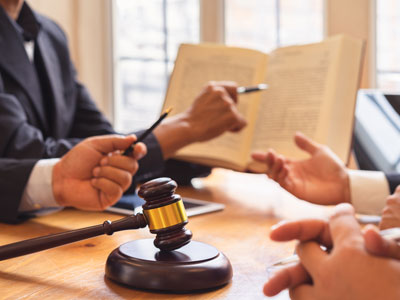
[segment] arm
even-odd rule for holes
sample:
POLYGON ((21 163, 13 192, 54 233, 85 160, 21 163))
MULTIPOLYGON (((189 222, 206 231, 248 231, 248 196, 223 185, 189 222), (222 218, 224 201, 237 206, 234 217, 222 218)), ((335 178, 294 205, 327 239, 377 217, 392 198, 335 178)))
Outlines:
POLYGON ((301 199, 317 204, 330 205, 345 202, 352 203, 357 212, 371 214, 379 214, 384 206, 386 197, 389 195, 389 187, 385 175, 381 172, 349 170, 339 158, 326 146, 318 144, 300 133, 295 134, 295 142, 298 147, 309 154, 310 158, 303 160, 294 160, 275 153, 272 149, 266 153, 253 153, 253 159, 266 164, 268 168, 267 175, 272 179, 276 181, 289 192, 301 199))
POLYGON ((111 135, 85 139, 60 159, 49 162, 41 161, 0 159, 0 189, 3 195, 0 205, 0 220, 4 222, 14 222, 21 220, 28 215, 32 216, 42 209, 49 207, 70 206, 87 210, 101 210, 116 202, 131 183, 132 174, 136 172, 138 168, 137 160, 145 155, 146 149, 142 143, 138 143, 131 157, 112 154, 116 151, 125 150, 136 138, 132 136, 123 137, 111 135))
POLYGON ((257 161, 265 163, 268 168, 267 173, 268 177, 278 182, 286 190, 299 198, 317 204, 330 205, 351 201, 349 177, 347 169, 341 160, 326 146, 318 144, 300 133, 295 134, 295 142, 298 147, 309 154, 310 158, 302 160, 296 160, 288 158, 278 154, 271 150, 266 153, 253 153, 252 157, 257 161))
MULTIPOLYGON (((289 288, 292 299, 398 299, 400 292, 398 288, 400 275, 400 262, 388 257, 392 257, 385 247, 381 248, 381 253, 373 253, 371 245, 375 242, 364 232, 364 237, 355 218, 353 209, 348 205, 341 205, 337 207, 329 222, 321 220, 307 220, 284 223, 274 228, 271 233, 271 239, 278 241, 286 241, 297 238, 300 242, 297 251, 301 264, 284 268, 273 275, 264 287, 264 293, 269 296, 275 295, 284 289, 289 288), (331 250, 327 252, 321 249, 320 244, 331 250)), ((394 253, 399 257, 399 246, 394 253)))
POLYGON ((10 159, 0 158, 0 189, 1 193, 0 204, 0 222, 15 223, 25 220, 23 216, 19 215, 18 210, 23 193, 31 172, 37 161, 36 159, 10 159))
POLYGON ((236 84, 229 82, 210 82, 200 93, 196 98, 191 106, 185 112, 166 119, 154 131, 154 135, 149 137, 151 144, 146 144, 148 148, 148 155, 141 162, 141 166, 147 166, 142 169, 149 170, 148 174, 143 173, 139 170, 138 177, 139 181, 154 175, 168 175, 182 183, 186 184, 190 183, 190 179, 195 176, 206 175, 210 173, 210 168, 194 164, 173 160, 169 160, 178 150, 192 143, 207 141, 216 137, 227 131, 235 132, 241 130, 246 124, 246 122, 237 109, 237 104, 236 84), (164 159, 168 161, 165 165, 161 163, 164 159))

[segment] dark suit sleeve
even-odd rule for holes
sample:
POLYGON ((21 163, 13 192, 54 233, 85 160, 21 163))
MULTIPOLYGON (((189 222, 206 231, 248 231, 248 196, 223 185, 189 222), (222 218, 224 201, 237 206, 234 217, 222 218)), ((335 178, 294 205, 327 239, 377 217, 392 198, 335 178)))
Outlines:
POLYGON ((43 158, 47 158, 60 157, 80 141, 80 139, 74 138, 57 140, 50 137, 44 139, 42 132, 37 128, 29 124, 24 110, 20 103, 14 96, 2 93, 0 93, 0 127, 1 131, 0 140, 0 156, 4 158, 34 158, 38 159, 43 158))
POLYGON ((386 174, 386 176, 388 180, 390 188, 391 195, 395 190, 399 185, 400 187, 400 173, 389 173, 391 174, 386 174))
POLYGON ((23 193, 31 172, 37 160, 33 159, 28 159, 20 160, 0 158, 0 222, 15 223, 25 220, 23 216, 18 215, 18 210, 23 193))

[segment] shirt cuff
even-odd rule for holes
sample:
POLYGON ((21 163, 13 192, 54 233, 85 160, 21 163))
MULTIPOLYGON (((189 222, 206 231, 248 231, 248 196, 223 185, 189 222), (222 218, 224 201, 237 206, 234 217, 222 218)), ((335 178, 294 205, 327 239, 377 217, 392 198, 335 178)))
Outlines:
POLYGON ((356 212, 364 214, 380 215, 386 203, 386 199, 390 194, 388 182, 384 173, 376 171, 353 170, 349 170, 350 187, 351 195, 351 201, 356 211, 356 212))
POLYGON ((49 210, 49 208, 62 208, 55 200, 53 193, 52 186, 52 173, 54 165, 61 159, 56 158, 54 159, 47 159, 39 160, 35 165, 31 173, 24 191, 19 208, 19 212, 28 212, 37 211, 39 216, 41 210, 43 213, 47 212, 52 212, 55 210, 49 210))

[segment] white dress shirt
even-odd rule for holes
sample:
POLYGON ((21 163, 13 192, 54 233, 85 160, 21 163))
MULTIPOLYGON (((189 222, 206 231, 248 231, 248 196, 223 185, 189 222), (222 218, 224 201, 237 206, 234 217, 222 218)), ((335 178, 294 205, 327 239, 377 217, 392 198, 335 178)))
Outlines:
POLYGON ((35 165, 31 173, 24 191, 19 208, 19 212, 30 213, 37 215, 41 215, 58 211, 62 208, 55 200, 52 188, 52 173, 54 165, 61 159, 55 158, 53 159, 43 159, 38 161, 35 165))
POLYGON ((376 215, 380 215, 386 203, 386 199, 390 194, 389 184, 385 175, 383 172, 373 171, 349 170, 351 201, 357 213, 376 215))

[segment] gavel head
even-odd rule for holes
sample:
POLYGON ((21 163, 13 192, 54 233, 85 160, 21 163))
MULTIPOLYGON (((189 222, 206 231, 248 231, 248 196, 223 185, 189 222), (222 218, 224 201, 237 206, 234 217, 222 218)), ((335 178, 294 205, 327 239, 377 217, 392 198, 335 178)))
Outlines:
POLYGON ((146 202, 143 206, 143 212, 151 232, 157 235, 153 245, 162 250, 170 251, 181 247, 189 243, 192 237, 192 233, 184 227, 188 222, 188 220, 184 206, 181 197, 174 193, 177 187, 177 183, 169 178, 164 177, 162 178, 158 178, 147 182, 141 186, 138 193, 146 202))

